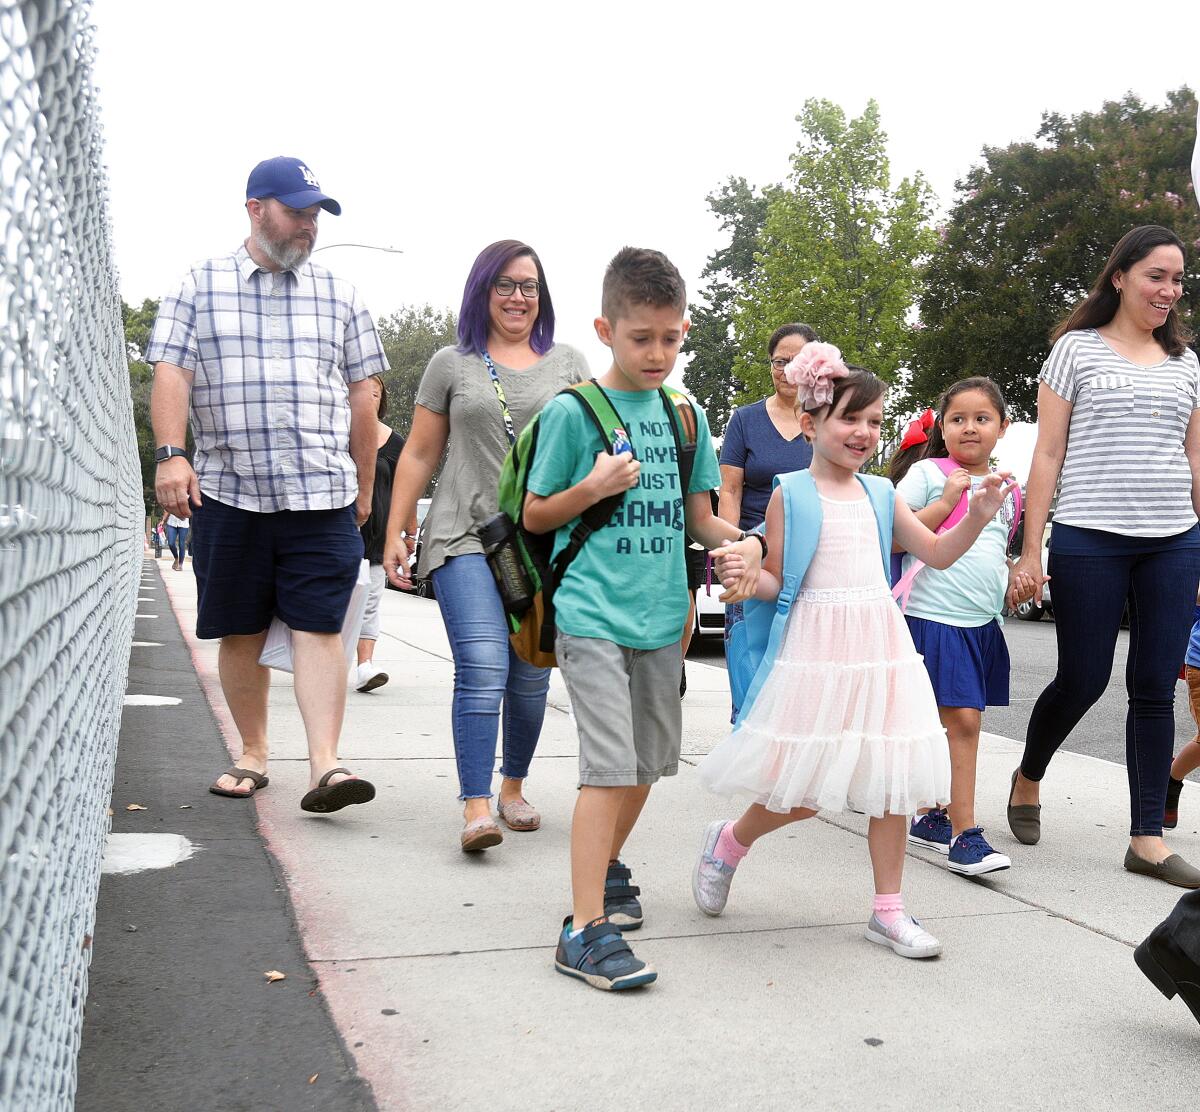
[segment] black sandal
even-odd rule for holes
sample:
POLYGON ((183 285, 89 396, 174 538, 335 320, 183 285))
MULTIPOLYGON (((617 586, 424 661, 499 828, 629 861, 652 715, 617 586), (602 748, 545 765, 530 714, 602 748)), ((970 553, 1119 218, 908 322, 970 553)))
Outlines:
POLYGON ((300 803, 301 809, 307 812, 318 813, 328 813, 340 810, 346 806, 370 802, 376 795, 374 784, 359 778, 347 779, 331 785, 327 782, 335 774, 353 775, 345 767, 335 767, 324 774, 318 782, 318 786, 305 794, 300 803))

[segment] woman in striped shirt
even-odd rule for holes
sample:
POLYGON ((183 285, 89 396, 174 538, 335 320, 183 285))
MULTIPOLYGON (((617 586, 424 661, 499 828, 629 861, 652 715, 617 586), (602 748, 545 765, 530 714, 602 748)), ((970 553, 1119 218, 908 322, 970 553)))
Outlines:
POLYGON ((1187 645, 1192 604, 1200 574, 1200 366, 1176 306, 1183 293, 1184 251, 1180 238, 1161 226, 1135 227, 1118 242, 1095 286, 1053 334, 1053 348, 1041 371, 1038 398, 1038 434, 1027 491, 1025 541, 1018 570, 1041 578, 1040 545, 1052 495, 1061 476, 1049 557, 1058 647, 1058 672, 1032 709, 1021 766, 1014 774, 1007 815, 1015 837, 1027 845, 1040 840, 1040 783, 1057 748, 1108 686, 1122 613, 1129 603, 1130 629, 1126 738, 1131 807, 1131 841, 1124 868, 1188 888, 1200 888, 1200 872, 1168 849, 1162 839, 1163 814, 1173 744, 1175 679, 1187 645))

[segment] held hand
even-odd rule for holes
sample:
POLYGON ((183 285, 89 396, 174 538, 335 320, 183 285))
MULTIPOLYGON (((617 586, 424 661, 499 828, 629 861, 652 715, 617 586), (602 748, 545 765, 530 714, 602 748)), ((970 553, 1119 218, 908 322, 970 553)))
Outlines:
POLYGON ((947 476, 941 498, 951 511, 956 507, 961 499, 962 494, 970 489, 971 477, 964 468, 957 468, 947 476))
POLYGON ((1027 556, 1023 555, 1016 565, 1010 571, 1009 585, 1011 589, 1015 582, 1019 581, 1027 589, 1029 584, 1033 584, 1033 592, 1025 598, 1031 598, 1040 609, 1042 597, 1042 588, 1050 581, 1050 577, 1044 574, 1039 553, 1034 553, 1027 556))
POLYGON ((158 465, 156 472, 155 485, 156 498, 166 512, 185 519, 191 516, 189 500, 196 505, 201 505, 201 495, 197 476, 188 460, 181 456, 175 456, 158 465))
POLYGON ((388 579, 394 586, 407 590, 412 588, 411 571, 409 561, 409 549, 403 539, 389 537, 385 542, 383 558, 383 566, 388 579))
POLYGON ((588 477, 595 491, 598 500, 622 493, 636 486, 640 478, 640 465, 630 452, 624 452, 612 455, 602 451, 597 453, 594 466, 588 477))
POLYGON ((1008 584, 1005 595, 1006 603, 1009 608, 1014 608, 1021 604, 1034 598, 1040 591, 1040 585, 1025 572, 1012 568, 1009 574, 1008 584))
POLYGON ((749 539, 727 543, 711 551, 722 584, 727 590, 718 598, 725 604, 740 602, 754 596, 761 569, 762 547, 756 539, 749 539))
POLYGON ((1005 499, 1018 485, 1012 478, 1011 472, 998 472, 987 475, 969 500, 968 513, 977 523, 981 520, 986 523, 992 519, 1001 507, 1005 499))

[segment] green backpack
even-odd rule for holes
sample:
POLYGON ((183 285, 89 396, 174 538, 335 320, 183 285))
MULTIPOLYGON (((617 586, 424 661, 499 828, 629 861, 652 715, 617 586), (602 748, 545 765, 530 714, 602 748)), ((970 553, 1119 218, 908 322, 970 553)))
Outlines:
MULTIPOLYGON (((555 667, 554 645, 555 631, 553 596, 568 567, 592 533, 605 527, 625 496, 623 492, 600 501, 584 511, 560 554, 551 560, 556 531, 540 534, 529 533, 522 525, 528 473, 536 454, 540 421, 540 414, 528 423, 510 449, 502 466, 499 482, 499 510, 515 522, 515 542, 532 588, 532 602, 518 610, 506 608, 513 648, 522 659, 538 667, 555 667)), ((657 391, 669 416, 676 446, 681 491, 686 499, 696 452, 697 426, 694 409, 686 396, 673 388, 662 387, 657 391)), ((559 393, 576 399, 590 418, 610 455, 620 438, 631 442, 622 420, 603 388, 594 379, 565 388, 559 393)))

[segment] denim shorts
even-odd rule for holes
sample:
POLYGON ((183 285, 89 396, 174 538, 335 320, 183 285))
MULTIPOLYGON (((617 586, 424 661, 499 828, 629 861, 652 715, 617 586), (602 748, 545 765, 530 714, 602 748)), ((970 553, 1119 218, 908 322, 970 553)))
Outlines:
POLYGON ((999 623, 995 620, 979 627, 958 627, 912 616, 905 616, 916 650, 923 658, 939 707, 965 707, 983 710, 988 706, 1007 706, 1009 702, 1010 657, 999 623))
POLYGON ((363 542, 355 521, 355 505, 327 510, 258 513, 223 504, 205 494, 202 505, 192 507, 193 566, 198 586, 197 637, 206 639, 261 633, 276 615, 293 630, 334 634, 341 630, 363 555, 363 542))
POLYGON ((631 649, 603 639, 573 636, 558 630, 555 651, 569 693, 579 733, 580 785, 608 787, 654 784, 661 776, 677 775, 681 746, 682 723, 679 690, 681 650, 678 640, 654 650, 631 649))

